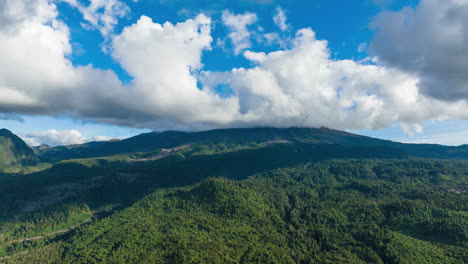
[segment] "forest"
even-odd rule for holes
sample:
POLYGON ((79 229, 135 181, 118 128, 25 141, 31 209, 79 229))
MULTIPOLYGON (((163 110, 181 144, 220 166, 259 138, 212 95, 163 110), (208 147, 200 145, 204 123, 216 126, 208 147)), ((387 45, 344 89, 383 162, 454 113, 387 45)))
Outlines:
MULTIPOLYGON (((38 154, 41 163, 14 174, 4 173, 0 178, 0 263, 465 263, 468 258, 468 162, 461 159, 439 159, 419 157, 403 150, 409 146, 397 148, 372 143, 370 138, 367 144, 347 144, 353 139, 343 138, 339 144, 313 141, 318 137, 294 137, 242 139, 236 134, 217 140, 202 139, 175 140, 174 146, 185 146, 171 152, 167 145, 154 149, 110 154, 88 157, 52 161, 51 154, 46 158, 38 154)), ((76 155, 75 150, 87 146, 76 146, 69 155, 76 155)))

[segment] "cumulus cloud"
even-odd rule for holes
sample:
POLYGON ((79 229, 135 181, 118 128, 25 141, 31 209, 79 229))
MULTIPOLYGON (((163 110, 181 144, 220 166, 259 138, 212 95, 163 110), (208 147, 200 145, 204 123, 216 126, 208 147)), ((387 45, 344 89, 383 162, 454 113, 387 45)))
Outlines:
POLYGON ((397 68, 403 71, 415 74, 420 78, 419 86, 423 94, 442 100, 456 101, 462 99, 468 99, 468 4, 468 0, 448 0, 444 1, 434 0, 423 0, 414 8, 407 7, 397 12, 384 11, 374 19, 372 26, 376 31, 375 38, 370 47, 384 65, 397 68))
POLYGON ((434 118, 444 118, 449 116, 468 117, 466 104, 450 104, 434 100, 421 95, 417 85, 419 80, 414 76, 397 70, 374 65, 364 65, 351 60, 331 60, 326 41, 317 40, 312 29, 301 29, 292 41, 293 48, 266 54, 248 51, 243 54, 246 58, 258 64, 258 66, 250 69, 235 69, 228 74, 207 73, 208 78, 228 83, 232 88, 239 102, 238 122, 245 125, 294 126, 325 126, 342 129, 377 129, 391 126, 396 122, 401 122, 408 131, 419 130, 418 122, 434 118))
POLYGON ((30 133, 22 136, 22 138, 28 145, 33 146, 38 146, 44 144, 51 146, 65 145, 82 144, 87 142, 96 141, 106 141, 111 140, 111 137, 99 136, 88 138, 84 137, 80 132, 76 130, 60 131, 53 129, 45 131, 41 132, 30 133))
POLYGON ((211 19, 202 14, 182 23, 174 24, 167 22, 162 25, 154 22, 148 17, 142 16, 138 22, 124 29, 121 35, 117 36, 113 39, 113 56, 135 79, 130 85, 133 92, 131 96, 138 99, 132 102, 134 110, 142 116, 149 116, 153 119, 168 119, 185 124, 206 121, 222 123, 232 120, 231 114, 235 108, 235 101, 230 99, 224 100, 211 89, 199 89, 195 75, 198 70, 202 67, 201 58, 202 51, 209 49, 212 41, 210 31, 211 19))
POLYGON ((223 100, 212 91, 199 89, 194 73, 202 67, 201 58, 202 51, 209 49, 212 41, 210 31, 211 21, 208 17, 201 15, 178 24, 167 23, 163 25, 152 22, 149 18, 144 16, 136 23, 126 28, 120 35, 113 37, 112 55, 135 79, 130 85, 123 85, 113 71, 95 69, 92 65, 75 67, 68 58, 71 51, 70 39, 68 27, 57 18, 58 12, 54 3, 47 0, 7 0, 1 10, 0 20, 9 22, 0 27, 0 109, 2 115, 17 113, 54 115, 65 114, 75 118, 88 119, 114 124, 138 127, 167 128, 174 127, 178 124, 206 121, 223 123, 230 119, 229 113, 233 108, 234 100, 223 100))
POLYGON ((61 0, 69 3, 73 7, 78 9, 81 12, 86 23, 82 23, 83 27, 90 29, 94 29, 99 30, 102 35, 106 37, 113 33, 115 25, 118 23, 118 19, 124 17, 128 14, 130 10, 128 6, 124 3, 118 0, 90 0, 88 7, 84 5, 78 0, 61 0))
POLYGON ((468 107, 465 101, 448 102, 426 94, 426 90, 421 88, 427 81, 423 72, 403 67, 389 67, 385 64, 370 65, 350 60, 332 60, 326 41, 316 39, 314 30, 307 28, 298 30, 295 36, 282 40, 288 42, 279 50, 267 53, 251 51, 249 26, 257 20, 256 15, 251 13, 235 15, 228 11, 224 12, 223 21, 231 30, 229 37, 239 54, 243 54, 254 66, 247 68, 238 68, 223 72, 203 72, 202 53, 211 50, 211 19, 203 14, 176 24, 169 22, 158 24, 145 15, 117 35, 111 34, 109 38, 110 54, 133 78, 131 82, 123 84, 112 71, 95 69, 92 65, 75 67, 68 58, 72 49, 68 27, 58 19, 58 12, 54 3, 47 0, 5 0, 0 11, 0 21, 4 22, 0 28, 0 111, 3 116, 22 114, 68 115, 75 118, 142 128, 195 130, 219 127, 272 126, 282 127, 295 126, 326 126, 339 129, 380 129, 399 123, 408 131, 420 131, 422 122, 433 119, 468 118, 468 107), (215 91, 225 86, 230 92, 222 96, 215 91))
POLYGON ((0 21, 8 21, 0 27, 0 84, 0 108, 5 111, 14 111, 18 110, 33 111, 41 107, 40 96, 46 86, 54 87, 60 85, 67 85, 62 80, 70 76, 71 64, 63 58, 71 52, 71 47, 68 41, 69 32, 67 27, 55 18, 58 14, 55 5, 50 4, 47 0, 39 1, 16 1, 8 0, 2 2, 3 6, 0 10, 0 21))
POLYGON ((231 41, 234 48, 234 53, 237 55, 244 50, 250 48, 252 43, 250 39, 252 34, 248 27, 253 24, 257 22, 257 18, 256 14, 248 12, 241 14, 233 14, 228 10, 224 10, 222 16, 222 20, 224 24, 230 31, 228 36, 231 41))
POLYGON ((4 114, 12 114, 16 113, 53 115, 64 114, 79 118, 101 119, 111 123, 113 119, 118 119, 127 117, 126 111, 131 111, 125 102, 128 97, 128 89, 122 85, 113 71, 95 69, 91 65, 74 67, 68 58, 71 52, 69 30, 67 26, 57 19, 58 12, 54 3, 47 0, 8 0, 3 2, 3 7, 0 11, 0 21, 9 21, 1 25, 0 30, 0 91, 0 111, 4 114))

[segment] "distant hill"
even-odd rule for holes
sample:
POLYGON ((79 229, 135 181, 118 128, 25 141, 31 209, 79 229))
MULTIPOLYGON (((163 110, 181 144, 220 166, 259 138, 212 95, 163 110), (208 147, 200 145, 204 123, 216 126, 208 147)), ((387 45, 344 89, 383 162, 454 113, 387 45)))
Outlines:
POLYGON ((293 143, 320 144, 331 144, 349 147, 379 147, 386 151, 403 153, 408 156, 415 157, 453 159, 468 159, 468 146, 453 147, 431 144, 407 144, 368 137, 326 128, 245 128, 241 129, 222 129, 199 132, 190 132, 168 131, 160 133, 154 132, 139 135, 119 141, 93 142, 80 145, 62 146, 49 148, 35 149, 46 160, 56 161, 67 159, 79 158, 100 157, 122 153, 145 152, 161 148, 172 148, 186 144, 207 144, 216 145, 223 144, 228 146, 256 144, 277 141, 289 141, 293 143))
POLYGON ((0 129, 0 171, 7 172, 18 170, 21 166, 26 165, 31 165, 37 162, 38 160, 32 148, 31 148, 20 138, 7 129, 0 129))

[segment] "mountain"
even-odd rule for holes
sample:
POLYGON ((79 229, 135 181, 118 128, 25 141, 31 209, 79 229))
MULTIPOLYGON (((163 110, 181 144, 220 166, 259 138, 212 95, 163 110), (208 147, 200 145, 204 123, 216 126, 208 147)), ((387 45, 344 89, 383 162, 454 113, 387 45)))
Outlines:
POLYGON ((199 132, 177 132, 149 133, 114 142, 93 142, 81 145, 54 147, 44 146, 34 149, 44 165, 0 178, 0 263, 275 263, 466 263, 468 241, 468 150, 466 146, 454 147, 426 144, 406 144, 366 137, 324 128, 253 128, 215 130, 199 132))
POLYGON ((38 160, 32 148, 31 148, 20 138, 7 129, 0 129, 0 171, 8 172, 18 170, 22 166, 35 164, 38 160))
POLYGON ((429 158, 449 158, 468 159, 468 150, 467 146, 453 147, 431 144, 406 144, 368 137, 326 128, 255 128, 233 129, 222 129, 198 132, 188 132, 168 131, 160 133, 154 132, 143 134, 119 141, 101 142, 93 142, 80 145, 63 146, 41 149, 37 149, 41 156, 52 161, 77 158, 101 157, 116 154, 138 152, 145 152, 161 148, 172 148, 186 144, 200 144, 217 145, 222 144, 227 146, 257 144, 267 142, 286 141, 296 143, 323 145, 337 145, 351 147, 379 147, 389 149, 394 152, 399 151, 409 156, 429 158))

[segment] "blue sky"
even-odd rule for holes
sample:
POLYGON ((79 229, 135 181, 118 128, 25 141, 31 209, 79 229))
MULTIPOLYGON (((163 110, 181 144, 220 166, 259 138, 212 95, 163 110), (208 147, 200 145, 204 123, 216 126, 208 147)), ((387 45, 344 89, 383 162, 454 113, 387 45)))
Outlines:
MULTIPOLYGON (((36 34, 29 49, 44 45, 51 48, 24 61, 12 55, 8 69, 0 67, 0 94, 5 97, 0 102, 0 125, 22 136, 32 144, 48 143, 52 145, 78 143, 93 139, 122 138, 154 130, 178 129, 196 130, 220 127, 277 126, 327 126, 360 134, 399 141, 419 143, 423 142, 455 145, 467 143, 468 129, 465 112, 465 79, 447 79, 440 67, 448 60, 434 61, 411 43, 426 43, 432 53, 438 48, 452 58, 454 53, 466 58, 465 49, 446 50, 444 46, 425 38, 418 19, 423 20, 422 14, 439 8, 448 12, 458 5, 468 6, 465 1, 449 1, 442 8, 435 0, 417 1, 368 0, 360 1, 316 0, 305 1, 293 0, 186 1, 176 0, 107 1, 115 5, 106 10, 105 1, 75 0, 54 1, 40 0, 8 0, 0 17, 7 22, 0 29, 5 39, 21 36, 18 25, 43 27, 38 34, 49 34, 46 29, 53 29, 54 38, 34 45, 36 34), (30 61, 41 60, 42 55, 49 64, 39 70, 32 84, 45 82, 43 86, 24 83, 11 76, 23 76, 26 80, 38 68, 30 61), (297 72, 286 78, 278 67, 288 63, 306 66, 306 71, 297 72), (333 101, 322 102, 328 95, 326 89, 349 96, 336 102, 338 110, 334 114, 333 101), (68 84, 55 75, 63 69, 62 75, 81 82, 68 84), (148 25, 162 25, 164 35, 150 31, 148 25), (427 58, 427 65, 420 65, 404 58, 427 58), (331 72, 309 80, 322 66, 331 72), (178 34, 192 34, 182 43, 176 42, 178 34), (297 74, 303 74, 305 81, 295 88, 297 74), (280 12, 284 14, 284 29, 277 23, 280 12), (406 98, 415 97, 401 106, 396 98, 406 98), (286 51, 281 61, 274 56, 276 51, 286 51), (236 43, 231 33, 246 35, 236 43), (196 31, 186 31, 176 23, 183 23, 196 31), (302 92, 309 92, 309 101, 299 98, 302 92), (303 54, 314 56, 311 60, 301 61, 303 54), (35 3, 31 9, 25 9, 21 4, 35 3), (269 85, 278 86, 278 91, 269 92, 269 85), (181 91, 171 91, 172 87, 185 86, 181 91), (398 39, 414 35, 414 41, 398 39), (298 107, 286 114, 288 105, 298 107), (251 20, 242 27, 242 19, 251 20), (185 48, 172 51, 171 46, 185 48), (306 91, 313 86, 318 92, 306 91), (166 47, 167 51, 151 52, 166 47), (187 90, 197 88, 204 93, 187 90), (141 39, 154 33, 151 39, 141 39), (261 82, 267 76, 274 79, 261 82), (174 28, 166 27, 167 20, 174 28), (141 20, 144 15, 152 20, 141 20), (179 58, 181 51, 188 53, 179 58), (43 14, 39 10, 52 10, 43 14), (157 75, 167 69, 164 76, 157 75), (6 88, 2 95, 2 82, 6 88), (289 59, 298 56, 297 62, 289 59), (182 103, 176 100, 180 94, 182 103), (310 31, 315 37, 308 38, 310 31), (196 86, 190 86, 195 79, 196 86)), ((455 72, 466 73, 465 63, 456 61, 449 64, 455 72)), ((5 54, 25 53, 14 45, 3 47, 5 54)), ((454 32, 452 38, 467 37, 454 32)))
MULTIPOLYGON (((120 32, 123 28, 136 22, 142 14, 151 17, 153 21, 161 24, 167 21, 174 23, 181 22, 200 13, 207 13, 216 21, 213 26, 213 38, 224 38, 228 31, 219 20, 223 10, 229 10, 234 13, 254 12, 259 18, 259 24, 267 31, 274 31, 276 26, 272 18, 278 6, 284 9, 288 16, 289 23, 293 29, 312 27, 317 34, 317 38, 327 40, 333 57, 337 59, 363 59, 368 55, 364 52, 358 52, 358 48, 361 43, 368 43, 372 38, 372 32, 369 28, 370 20, 382 10, 398 10, 406 6, 413 6, 419 1, 379 1, 390 3, 380 5, 374 0, 355 1, 325 0, 302 1, 298 0, 272 1, 267 0, 259 4, 254 1, 219 1, 163 1, 141 0, 137 2, 125 1, 132 11, 129 15, 121 19, 116 27, 116 33, 120 32)), ((101 47, 104 39, 98 31, 86 30, 81 26, 83 16, 75 9, 63 2, 59 6, 61 17, 71 29, 71 41, 77 45, 77 51, 71 57, 73 63, 77 65, 85 65, 92 64, 97 68, 114 70, 118 74, 120 79, 125 81, 131 78, 108 54, 103 53, 101 47)), ((220 47, 214 47, 212 51, 203 53, 203 62, 206 70, 227 70, 237 67, 249 67, 249 62, 240 56, 234 56, 225 51, 220 47)), ((262 46, 254 43, 253 50, 256 46, 263 51, 275 51, 278 45, 262 46)))

